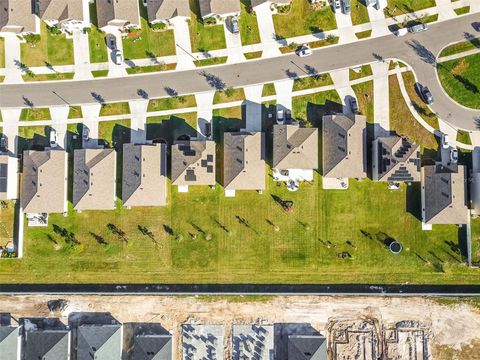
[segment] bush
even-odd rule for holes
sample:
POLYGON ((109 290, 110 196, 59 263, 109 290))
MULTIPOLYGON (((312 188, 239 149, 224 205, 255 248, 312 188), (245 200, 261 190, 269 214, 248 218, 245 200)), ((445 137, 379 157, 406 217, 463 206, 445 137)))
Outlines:
POLYGON ((214 17, 210 17, 205 19, 204 18, 203 23, 206 25, 216 25, 217 21, 214 17))
POLYGON ((24 36, 25 41, 29 44, 34 45, 38 43, 41 39, 41 36, 38 34, 28 34, 24 36))
POLYGON ((151 24, 151 29, 154 30, 165 30, 166 28, 166 24, 162 22, 158 22, 151 24))
POLYGON ((87 34, 91 32, 91 28, 90 27, 87 27, 83 28, 83 33, 86 34, 87 34))
POLYGON ((47 28, 50 34, 53 35, 59 35, 61 34, 61 30, 57 27, 53 26, 54 27, 47 26, 47 28))
POLYGON ((277 8, 278 13, 283 14, 285 14, 289 12, 291 7, 291 5, 289 4, 285 5, 278 5, 277 8))

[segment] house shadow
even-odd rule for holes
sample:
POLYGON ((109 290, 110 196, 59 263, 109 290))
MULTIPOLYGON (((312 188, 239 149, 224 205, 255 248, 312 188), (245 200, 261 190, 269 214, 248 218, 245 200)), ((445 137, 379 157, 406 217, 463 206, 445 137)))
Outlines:
POLYGON ((189 138, 196 137, 198 134, 196 128, 194 128, 182 118, 175 116, 171 116, 170 118, 161 120, 160 122, 152 122, 146 124, 146 136, 147 140, 155 142, 164 142, 170 147, 174 142, 180 138, 189 138))
POLYGON ((68 317, 68 324, 70 328, 75 329, 83 325, 119 325, 120 323, 108 312, 71 312, 68 317))
POLYGON ((17 137, 17 151, 18 155, 22 155, 23 151, 30 150, 42 151, 49 146, 49 142, 50 134, 53 128, 49 126, 44 126, 43 134, 41 133, 35 132, 32 138, 27 138, 20 136, 17 137))
POLYGON ((288 360, 288 342, 289 336, 293 335, 297 335, 316 336, 321 335, 319 331, 314 328, 308 323, 274 323, 274 336, 275 360, 288 360))
POLYGON ((324 104, 316 104, 309 102, 307 104, 307 119, 296 119, 300 121, 309 122, 314 127, 321 128, 322 120, 323 115, 330 115, 340 113, 342 113, 343 109, 343 105, 336 102, 330 100, 326 100, 324 104))
POLYGON ((421 206, 422 206, 421 201, 421 182, 413 182, 408 186, 406 188, 406 211, 412 215, 420 221, 422 221, 421 206))
POLYGON ((26 328, 31 328, 29 329, 35 328, 39 330, 67 330, 67 326, 58 318, 54 317, 24 317, 19 319, 19 324, 26 328))

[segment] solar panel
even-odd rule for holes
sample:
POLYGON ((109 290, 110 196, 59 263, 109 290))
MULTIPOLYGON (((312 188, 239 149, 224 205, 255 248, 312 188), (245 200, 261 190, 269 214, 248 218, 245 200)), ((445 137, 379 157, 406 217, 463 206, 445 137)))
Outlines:
POLYGON ((209 162, 213 162, 213 155, 209 154, 208 156, 207 154, 207 161, 209 162))
POLYGON ((7 177, 8 169, 8 165, 6 164, 0 164, 0 178, 7 177))
POLYGON ((211 165, 207 166, 207 173, 213 173, 214 168, 212 167, 214 166, 209 166, 211 165))
POLYGON ((189 170, 186 170, 185 180, 188 181, 196 181, 196 176, 194 170, 193 170, 187 169, 189 170))

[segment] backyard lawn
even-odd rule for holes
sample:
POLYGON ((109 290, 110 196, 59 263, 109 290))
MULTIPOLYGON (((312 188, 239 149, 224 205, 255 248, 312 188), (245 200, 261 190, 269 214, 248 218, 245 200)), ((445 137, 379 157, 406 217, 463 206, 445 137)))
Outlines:
POLYGON ((190 0, 190 7, 192 11, 191 17, 189 20, 189 24, 192 52, 207 52, 213 50, 226 48, 226 43, 223 25, 209 25, 203 24, 200 14, 199 4, 199 0, 190 0))
POLYGON ((15 204, 10 200, 2 200, 0 204, 0 246, 5 246, 8 241, 13 241, 14 237, 13 228, 14 230, 14 216, 15 204))
POLYGON ((477 54, 469 56, 445 62, 442 62, 437 65, 437 69, 441 84, 449 96, 460 104, 473 109, 480 109, 480 93, 479 89, 480 85, 480 54, 477 54))
POLYGON ((242 45, 248 45, 255 44, 260 42, 260 37, 257 20, 255 13, 252 9, 251 4, 251 0, 241 0, 241 14, 239 19, 241 40, 242 40, 242 45))
POLYGON ((94 3, 89 4, 91 24, 90 30, 88 35, 89 39, 90 59, 90 63, 107 62, 108 60, 108 53, 105 39, 106 33, 98 29, 98 21, 97 19, 96 4, 94 3))
POLYGON ((26 43, 21 44, 21 62, 28 67, 37 66, 44 66, 67 65, 74 63, 73 40, 67 39, 64 34, 54 35, 49 32, 45 23, 41 22, 41 28, 40 41, 34 44, 26 43))
POLYGON ((352 25, 356 25, 366 23, 370 21, 367 8, 364 3, 364 0, 350 0, 352 25))
POLYGON ((317 33, 323 31, 335 29, 337 25, 336 24, 335 16, 330 6, 327 6, 320 10, 314 10, 308 0, 293 0, 291 6, 290 11, 285 14, 277 14, 273 16, 276 34, 277 38, 288 38, 313 33, 317 33))
POLYGON ((396 16, 432 7, 436 6, 435 0, 388 0, 388 5, 384 11, 387 16, 396 16))

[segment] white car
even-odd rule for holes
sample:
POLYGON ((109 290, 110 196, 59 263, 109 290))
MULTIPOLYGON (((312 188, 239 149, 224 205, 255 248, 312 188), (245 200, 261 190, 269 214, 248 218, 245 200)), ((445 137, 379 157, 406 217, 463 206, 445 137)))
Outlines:
POLYGON ((303 44, 296 52, 296 54, 300 57, 304 57, 312 55, 312 51, 308 44, 303 44))
POLYGON ((50 132, 50 138, 49 143, 51 148, 56 148, 57 146, 57 136, 56 131, 52 129, 50 132))
POLYGON ((393 33, 398 37, 405 36, 407 33, 408 35, 408 29, 406 28, 400 28, 393 33))
POLYGON ((277 115, 276 120, 277 124, 281 125, 284 124, 285 117, 285 113, 283 108, 277 108, 277 115))
POLYGON ((441 140, 441 144, 443 149, 448 149, 450 146, 449 142, 449 138, 448 134, 442 134, 441 140))
POLYGON ((116 65, 121 65, 123 63, 123 59, 122 52, 120 50, 116 50, 114 54, 114 61, 116 65))
POLYGON ((456 164, 458 161, 458 150, 453 148, 450 151, 450 159, 451 163, 456 164))
POLYGON ((339 0, 333 0, 333 3, 334 11, 337 13, 341 12, 341 1, 339 0))

